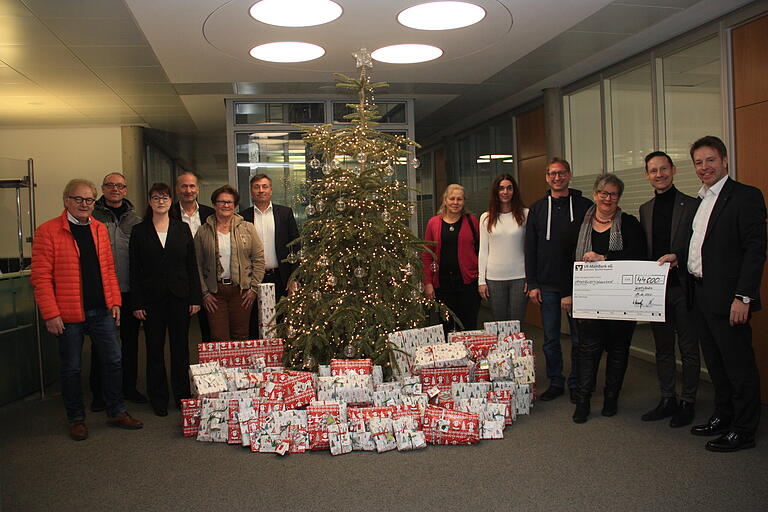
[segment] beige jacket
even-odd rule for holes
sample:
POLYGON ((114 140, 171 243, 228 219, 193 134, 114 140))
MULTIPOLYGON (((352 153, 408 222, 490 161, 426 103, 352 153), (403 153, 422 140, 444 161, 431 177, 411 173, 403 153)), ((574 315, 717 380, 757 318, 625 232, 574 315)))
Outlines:
MULTIPOLYGON (((263 245, 253 224, 246 221, 238 214, 234 214, 231 221, 230 239, 232 253, 230 263, 231 280, 243 290, 251 289, 256 292, 257 286, 263 279, 265 271, 265 263, 263 245)), ((210 215, 197 231, 194 241, 203 296, 217 292, 218 286, 218 262, 216 228, 216 215, 210 215)))

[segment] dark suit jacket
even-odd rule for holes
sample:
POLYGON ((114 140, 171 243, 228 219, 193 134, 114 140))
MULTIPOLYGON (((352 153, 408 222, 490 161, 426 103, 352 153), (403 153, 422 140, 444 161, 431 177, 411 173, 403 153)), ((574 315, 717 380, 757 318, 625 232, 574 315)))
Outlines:
MULTIPOLYGON (((678 261, 677 267, 669 272, 677 272, 684 296, 687 296, 689 275, 687 270, 688 252, 692 230, 692 222, 698 207, 700 200, 687 195, 677 190, 674 203, 672 217, 670 248, 671 252, 677 255, 678 261)), ((653 254, 652 239, 652 232, 653 210, 656 198, 654 193, 654 198, 641 205, 639 211, 640 221, 646 236, 648 251, 648 258, 651 259, 653 254)))
POLYGON ((759 291, 766 254, 767 239, 766 228, 766 208, 763 196, 759 189, 732 180, 727 178, 711 213, 702 247, 703 294, 706 299, 706 304, 697 304, 705 312, 728 315, 735 295, 744 295, 753 299, 749 309, 754 312, 760 309, 759 291))
MULTIPOLYGON (((211 215, 214 214, 214 208, 201 204, 198 202, 201 225, 205 223, 206 219, 211 215)), ((177 220, 181 220, 181 214, 180 203, 177 201, 172 204, 172 206, 169 211, 169 217, 177 220)))
POLYGON ((144 309, 148 303, 160 301, 169 294, 192 305, 202 305, 201 290, 194 245, 189 226, 180 220, 170 219, 165 247, 163 247, 151 220, 142 222, 133 227, 129 245, 132 309, 137 310, 144 309))
MULTIPOLYGON (((290 263, 286 261, 290 251, 298 252, 300 247, 297 243, 289 249, 288 244, 299 237, 298 229, 292 209, 288 207, 272 203, 275 228, 275 244, 278 262, 279 262, 279 274, 283 288, 285 288, 291 275, 298 265, 297 263, 290 263)), ((240 211, 241 216, 247 221, 253 223, 254 219, 254 215, 253 206, 240 211)))

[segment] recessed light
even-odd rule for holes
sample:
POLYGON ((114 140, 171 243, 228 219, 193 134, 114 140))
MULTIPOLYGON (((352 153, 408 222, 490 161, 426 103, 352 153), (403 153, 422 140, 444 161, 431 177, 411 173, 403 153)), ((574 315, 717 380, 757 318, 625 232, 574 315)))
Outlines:
POLYGON ((399 23, 407 27, 422 30, 446 30, 460 28, 472 25, 482 20, 487 12, 481 7, 470 3, 454 1, 438 1, 420 4, 406 9, 400 12, 397 17, 399 23))
POLYGON ((323 48, 315 44, 300 42, 275 42, 260 45, 253 48, 249 52, 252 57, 264 61, 284 63, 303 62, 313 60, 323 56, 326 52, 323 48))
POLYGON ((513 163, 514 161, 515 160, 511 158, 509 159, 504 159, 503 158, 502 163, 513 163))
POLYGON ((443 50, 434 46, 419 44, 398 44, 379 48, 371 53, 372 58, 380 62, 402 64, 417 63, 429 61, 439 58, 443 54, 443 50))
POLYGON ((484 155, 479 155, 478 158, 481 159, 504 159, 513 158, 513 154, 486 154, 484 155))
POLYGON ((320 25, 333 21, 342 15, 342 7, 330 0, 262 0, 250 6, 250 17, 267 24, 285 27, 304 27, 320 25))
POLYGON ((490 159, 478 158, 476 161, 476 163, 481 164, 486 163, 490 163, 490 159))

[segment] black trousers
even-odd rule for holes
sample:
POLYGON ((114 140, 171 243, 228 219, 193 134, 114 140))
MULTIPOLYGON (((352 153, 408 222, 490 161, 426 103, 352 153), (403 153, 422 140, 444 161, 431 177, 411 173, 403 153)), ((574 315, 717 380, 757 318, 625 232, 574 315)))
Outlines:
POLYGON ((676 398, 676 364, 675 351, 676 339, 680 353, 682 365, 682 382, 681 399, 691 403, 695 402, 700 374, 700 353, 698 339, 695 326, 691 322, 691 312, 688 308, 686 298, 680 286, 673 286, 667 290, 665 310, 667 321, 663 323, 659 322, 650 322, 655 343, 657 372, 661 390, 661 396, 665 398, 676 398))
MULTIPOLYGON (((141 321, 135 318, 131 310, 130 293, 121 293, 122 305, 120 309, 120 324, 119 328, 121 344, 122 368, 123 366, 122 387, 123 395, 129 394, 136 390, 138 367, 138 340, 141 321)), ((91 349, 91 369, 89 377, 89 382, 93 397, 103 399, 102 394, 101 376, 98 370, 100 368, 97 357, 97 351, 91 349)))
POLYGON ((147 392, 150 403, 155 407, 167 408, 169 400, 168 382, 165 361, 165 342, 167 331, 170 344, 170 360, 171 386, 175 402, 190 397, 190 391, 188 375, 189 359, 188 333, 190 320, 188 302, 169 295, 163 301, 147 304, 146 309, 145 331, 147 358, 147 392))
MULTIPOLYGON (((472 330, 477 329, 477 319, 481 298, 478 292, 476 279, 468 284, 464 284, 460 277, 457 279, 445 279, 443 275, 440 276, 440 287, 435 290, 436 299, 453 311, 464 326, 464 330, 472 330)), ((446 333, 460 329, 459 326, 452 320, 443 323, 446 333)))
MULTIPOLYGON (((697 306, 693 312, 693 324, 697 326, 703 355, 715 390, 715 414, 724 418, 732 418, 731 429, 741 434, 754 435, 758 428, 760 417, 760 391, 759 374, 752 345, 752 331, 749 323, 734 326, 730 325, 729 316, 705 312, 697 306)), ((707 304, 702 295, 703 289, 697 283, 695 291, 695 304, 707 304)))
POLYGON ((577 359, 579 384, 579 401, 588 401, 596 384, 599 365, 603 351, 607 352, 606 366, 605 391, 606 396, 618 396, 621 389, 628 364, 629 349, 636 322, 632 321, 612 320, 593 320, 578 320, 578 325, 580 342, 577 359))
MULTIPOLYGON (((275 284, 276 302, 286 294, 285 284, 282 281, 278 269, 268 270, 261 283, 271 283, 275 284)), ((259 339, 259 311, 258 304, 256 301, 252 309, 249 324, 249 335, 250 339, 259 339)))

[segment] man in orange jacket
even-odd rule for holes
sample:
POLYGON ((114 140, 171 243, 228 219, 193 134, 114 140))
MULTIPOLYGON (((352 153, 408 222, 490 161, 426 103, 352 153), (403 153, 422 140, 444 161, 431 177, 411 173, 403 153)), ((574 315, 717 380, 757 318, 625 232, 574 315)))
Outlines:
POLYGON ((117 334, 120 317, 121 296, 107 230, 103 224, 91 217, 96 197, 96 187, 91 181, 73 178, 65 187, 63 197, 65 209, 60 217, 49 220, 36 230, 33 243, 31 280, 36 301, 47 330, 58 337, 59 343, 61 387, 68 419, 70 436, 77 441, 88 438, 80 377, 82 349, 85 333, 91 337, 93 350, 97 352, 109 424, 126 429, 140 429, 144 425, 126 412, 121 391, 122 385, 121 352, 117 334))

